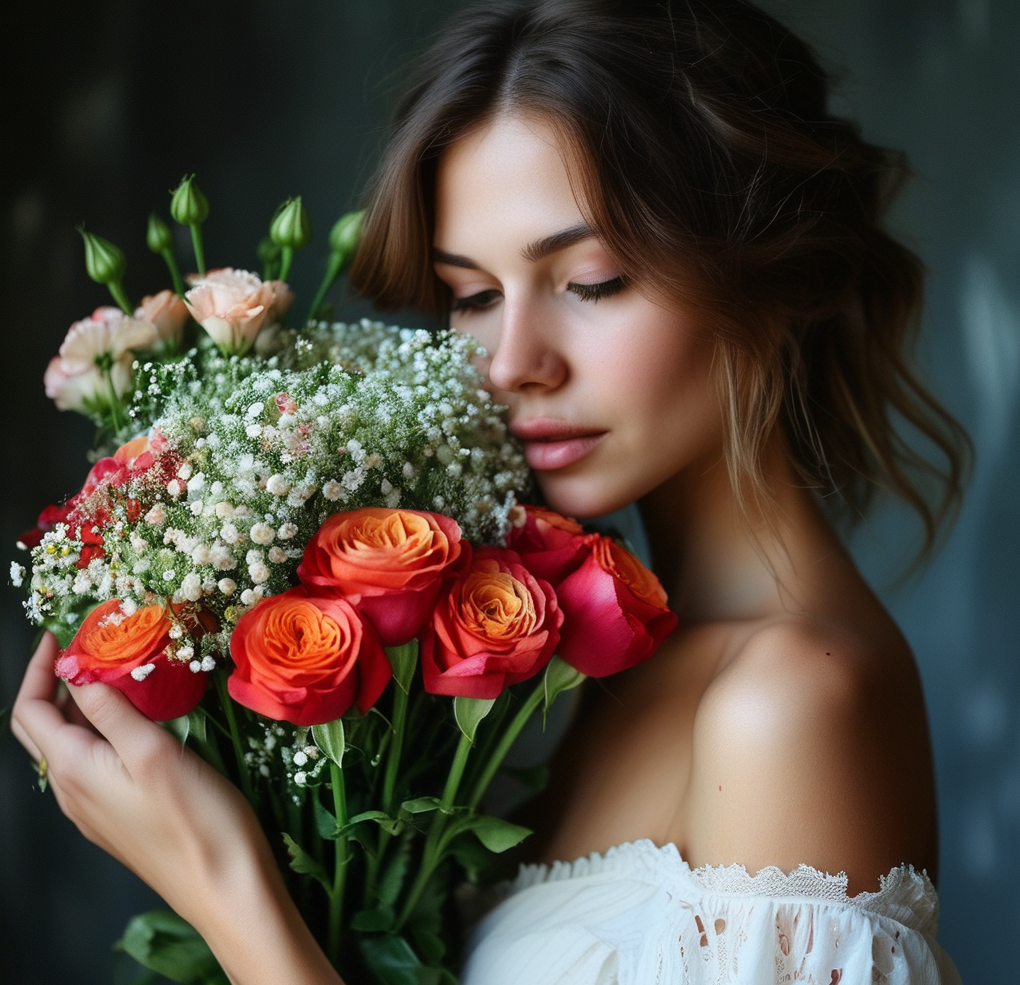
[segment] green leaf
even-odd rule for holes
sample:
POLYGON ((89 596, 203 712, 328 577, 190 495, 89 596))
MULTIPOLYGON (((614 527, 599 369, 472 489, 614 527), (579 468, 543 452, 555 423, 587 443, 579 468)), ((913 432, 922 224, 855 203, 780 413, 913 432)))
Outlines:
POLYGON ((461 733, 473 744, 478 726, 490 711, 495 703, 495 699, 479 699, 456 696, 454 700, 454 716, 461 733))
POLYGON ((402 811, 412 814, 422 813, 437 809, 441 806, 441 801, 435 797, 421 797, 405 801, 400 806, 402 811))
POLYGON ((545 697, 545 709, 548 709, 559 694, 577 687, 585 680, 586 676, 568 664, 555 654, 547 665, 544 677, 545 697))
POLYGON ((393 669, 394 679, 398 685, 405 694, 409 693, 413 681, 418 659, 418 641, 415 639, 406 644, 386 648, 386 653, 393 669))
POLYGON ((532 833, 531 829, 488 815, 478 815, 464 825, 464 830, 469 830, 491 851, 498 853, 508 850, 518 844, 532 833))
POLYGON ((409 867, 411 852, 411 842, 410 838, 404 838, 400 842, 381 874, 376 890, 380 905, 395 906, 404 884, 409 867))
POLYGON ((392 907, 385 905, 381 905, 374 909, 362 910, 352 916, 350 923, 351 929, 364 932, 386 932, 392 928, 396 919, 396 914, 392 907))
POLYGON ((428 965, 434 966, 439 965, 446 953, 447 948, 440 936, 428 930, 412 930, 414 942, 424 962, 428 965))
POLYGON ((475 838, 465 833, 452 841, 449 848, 449 852, 463 868, 468 879, 472 882, 477 882, 481 881, 485 873, 493 866, 494 854, 475 838))
POLYGON ((204 713, 196 708, 186 715, 162 723, 163 727, 170 731, 180 742, 182 746, 187 742, 189 736, 194 735, 197 742, 203 743, 207 742, 206 729, 206 719, 204 713))
POLYGON ((333 763, 342 768, 342 762, 345 746, 344 726, 341 718, 329 723, 313 726, 311 732, 316 745, 333 763))
POLYGON ((321 802, 317 791, 312 791, 312 798, 313 814, 317 830, 320 836, 325 839, 335 840, 341 834, 336 816, 321 802))
POLYGON ((282 834, 290 859, 290 868, 297 873, 308 875, 320 882, 328 892, 332 890, 331 884, 323 865, 302 848, 288 833, 284 832, 282 834))
POLYGON ((137 915, 130 920, 120 941, 115 945, 144 966, 173 981, 192 985, 208 985, 228 981, 208 946, 192 926, 171 911, 157 910, 137 915))
POLYGON ((367 966, 382 985, 440 985, 440 973, 438 969, 426 967, 416 955, 410 945, 404 937, 390 934, 380 936, 363 938, 360 943, 361 952, 367 966))

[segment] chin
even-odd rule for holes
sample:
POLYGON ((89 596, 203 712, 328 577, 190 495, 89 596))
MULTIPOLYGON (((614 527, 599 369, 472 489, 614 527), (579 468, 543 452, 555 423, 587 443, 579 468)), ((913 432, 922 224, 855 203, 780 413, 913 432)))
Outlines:
POLYGON ((544 502, 548 508, 567 516, 582 520, 603 516, 623 508, 639 498, 607 489, 604 484, 587 481, 572 481, 564 477, 536 475, 536 480, 544 502))

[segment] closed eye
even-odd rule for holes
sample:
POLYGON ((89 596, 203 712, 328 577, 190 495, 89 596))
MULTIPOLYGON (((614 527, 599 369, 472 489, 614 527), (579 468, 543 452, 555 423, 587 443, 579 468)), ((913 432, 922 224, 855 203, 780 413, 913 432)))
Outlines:
POLYGON ((625 283, 622 277, 617 277, 610 280, 594 284, 568 283, 567 289, 576 295, 580 300, 594 303, 601 299, 617 294, 624 289, 625 283))
POLYGON ((483 310, 495 304, 502 296, 499 290, 491 289, 462 298, 453 298, 450 307, 451 312, 467 312, 483 310))

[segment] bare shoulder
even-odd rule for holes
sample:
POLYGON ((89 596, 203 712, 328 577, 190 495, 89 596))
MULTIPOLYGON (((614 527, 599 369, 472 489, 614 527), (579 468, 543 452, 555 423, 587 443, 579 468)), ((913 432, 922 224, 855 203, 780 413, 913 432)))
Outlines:
POLYGON ((746 638, 704 694, 695 718, 691 777, 684 809, 685 854, 693 864, 740 862, 751 872, 771 864, 788 871, 802 862, 829 872, 846 871, 852 891, 877 889, 878 877, 904 861, 933 872, 936 857, 934 795, 926 717, 919 679, 909 648, 890 621, 852 630, 840 624, 790 618, 769 623, 746 638))

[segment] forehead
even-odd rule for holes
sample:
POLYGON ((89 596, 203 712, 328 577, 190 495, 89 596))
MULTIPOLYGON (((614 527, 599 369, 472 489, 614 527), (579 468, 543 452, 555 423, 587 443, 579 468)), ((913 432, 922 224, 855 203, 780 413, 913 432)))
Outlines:
POLYGON ((548 120, 538 116, 502 115, 473 129, 444 152, 436 165, 435 244, 447 248, 462 237, 483 235, 532 235, 554 228, 565 228, 581 221, 583 213, 570 178, 571 158, 561 134, 548 120))

